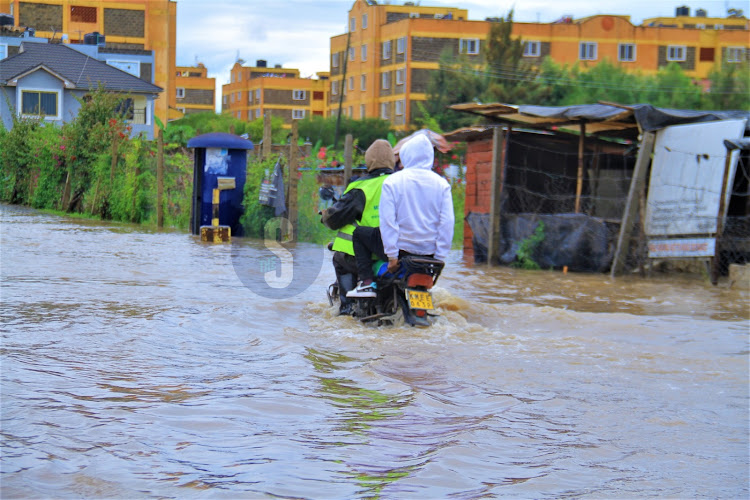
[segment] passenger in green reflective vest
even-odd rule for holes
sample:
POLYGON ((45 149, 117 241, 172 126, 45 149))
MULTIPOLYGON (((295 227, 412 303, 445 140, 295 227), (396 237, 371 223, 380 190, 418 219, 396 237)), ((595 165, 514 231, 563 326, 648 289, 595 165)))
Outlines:
POLYGON ((357 269, 352 242, 352 234, 358 226, 379 227, 379 207, 382 184, 388 175, 392 173, 395 160, 393 151, 388 141, 379 138, 368 148, 365 154, 367 174, 353 180, 348 185, 341 198, 323 212, 321 221, 328 227, 338 231, 331 248, 334 252, 333 261, 338 283, 341 302, 339 314, 351 314, 352 300, 346 298, 347 292, 353 289, 357 281, 357 269))

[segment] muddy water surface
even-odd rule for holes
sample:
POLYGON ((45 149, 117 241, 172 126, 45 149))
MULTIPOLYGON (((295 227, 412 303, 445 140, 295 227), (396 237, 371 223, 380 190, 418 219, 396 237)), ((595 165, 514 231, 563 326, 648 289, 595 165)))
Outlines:
POLYGON ((252 268, 268 254, 263 242, 237 239, 233 245, 206 245, 187 234, 47 215, 4 205, 0 207, 2 296, 0 497, 6 498, 502 498, 748 497, 748 292, 692 277, 609 279, 605 276, 468 267, 456 251, 435 291, 442 318, 430 329, 366 327, 336 315, 325 298, 325 288, 333 277, 329 254, 316 246, 299 244, 290 259, 325 259, 308 267, 322 269, 298 295, 273 298, 237 274, 238 265, 252 268))

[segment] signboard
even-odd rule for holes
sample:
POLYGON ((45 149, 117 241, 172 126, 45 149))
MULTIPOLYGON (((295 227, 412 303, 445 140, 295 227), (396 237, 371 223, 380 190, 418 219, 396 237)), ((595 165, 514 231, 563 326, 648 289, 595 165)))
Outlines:
MULTIPOLYGON (((743 136, 746 119, 671 126, 657 132, 650 177, 646 213, 645 230, 649 237, 710 234, 716 233, 719 204, 727 152, 723 144, 723 139, 735 139, 743 136)), ((729 186, 733 183, 738 157, 735 150, 729 173, 729 186)))
POLYGON ((715 255, 715 243, 717 241, 713 238, 681 238, 679 239, 653 239, 648 241, 648 254, 649 258, 672 258, 695 257, 710 257, 715 255))
POLYGON ((727 154, 731 154, 728 169, 728 189, 724 196, 728 205, 738 160, 738 151, 728 153, 723 143, 724 139, 735 139, 744 136, 746 120, 741 119, 672 126, 660 130, 656 135, 645 217, 645 231, 648 238, 649 258, 711 257, 715 256, 717 224, 725 170, 727 166, 727 154))

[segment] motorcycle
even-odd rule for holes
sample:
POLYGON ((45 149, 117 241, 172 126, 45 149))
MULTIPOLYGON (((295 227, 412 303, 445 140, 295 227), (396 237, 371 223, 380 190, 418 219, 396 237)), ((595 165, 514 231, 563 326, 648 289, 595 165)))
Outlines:
MULTIPOLYGON (((401 323, 424 327, 429 326, 435 321, 438 315, 434 313, 434 303, 431 290, 437 281, 444 266, 444 262, 428 257, 410 255, 400 258, 400 268, 394 273, 387 272, 387 262, 379 261, 374 264, 376 272, 376 297, 349 297, 348 301, 353 301, 351 315, 364 323, 372 323, 378 325, 397 325, 401 323)), ((334 282, 326 289, 330 306, 341 301, 338 281, 334 282)))

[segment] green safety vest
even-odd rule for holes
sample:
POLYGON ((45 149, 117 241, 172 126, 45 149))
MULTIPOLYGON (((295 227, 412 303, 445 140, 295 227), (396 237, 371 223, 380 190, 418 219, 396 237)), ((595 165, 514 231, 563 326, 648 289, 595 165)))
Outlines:
POLYGON ((343 193, 345 194, 352 189, 358 189, 362 190, 366 199, 366 203, 360 221, 356 221, 341 228, 338 232, 334 240, 332 248, 335 251, 340 251, 354 256, 352 237, 353 233, 357 226, 379 227, 379 205, 380 201, 382 185, 388 174, 383 174, 377 177, 363 179, 352 182, 343 193))

